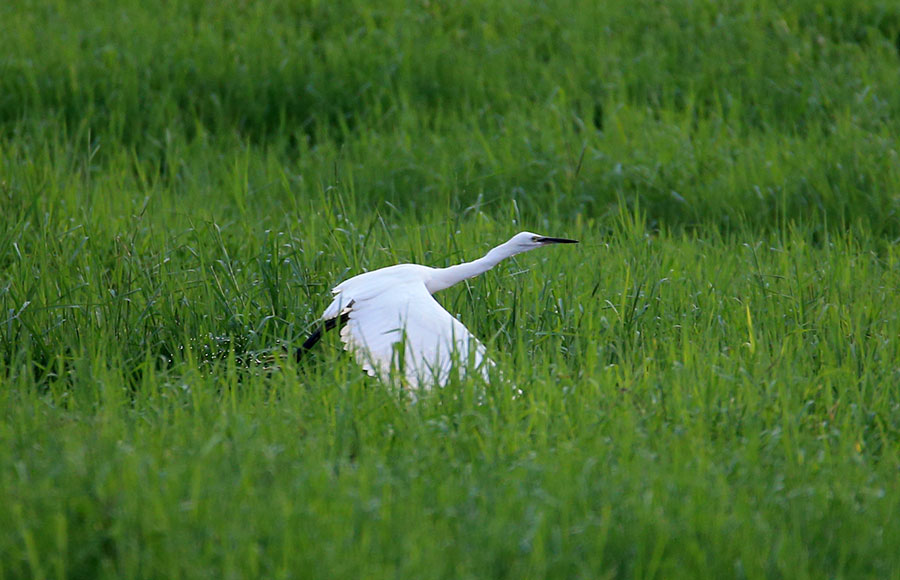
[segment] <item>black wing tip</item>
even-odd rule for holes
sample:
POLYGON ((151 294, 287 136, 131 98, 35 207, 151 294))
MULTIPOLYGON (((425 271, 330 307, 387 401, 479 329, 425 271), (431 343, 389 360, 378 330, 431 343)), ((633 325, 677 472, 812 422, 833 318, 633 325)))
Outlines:
POLYGON ((327 320, 314 331, 309 336, 300 347, 296 348, 295 357, 298 363, 300 361, 304 353, 312 349, 321 339, 324 332, 333 329, 335 326, 342 325, 349 319, 349 312, 344 312, 338 317, 332 318, 327 320))

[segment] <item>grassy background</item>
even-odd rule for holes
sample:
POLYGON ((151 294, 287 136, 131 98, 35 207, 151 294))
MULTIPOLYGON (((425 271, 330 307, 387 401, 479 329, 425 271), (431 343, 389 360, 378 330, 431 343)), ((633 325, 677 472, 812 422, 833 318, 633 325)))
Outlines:
POLYGON ((759 1, 378 3, 31 2, 0 3, 0 410, 0 577, 644 577, 900 577, 900 263, 900 162, 900 10, 893 2, 759 1), (507 379, 526 393, 517 400, 495 383, 480 406, 475 386, 454 384, 411 405, 362 374, 329 336, 307 361, 271 368, 270 355, 301 338, 326 304, 328 288, 349 275, 405 260, 440 266, 475 257, 521 229, 580 238, 582 245, 534 251, 438 298, 485 342, 507 379))

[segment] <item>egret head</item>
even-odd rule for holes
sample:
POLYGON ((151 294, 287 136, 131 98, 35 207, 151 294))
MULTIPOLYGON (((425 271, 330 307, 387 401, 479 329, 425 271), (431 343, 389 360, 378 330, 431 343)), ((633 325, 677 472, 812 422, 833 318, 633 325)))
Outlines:
POLYGON ((577 243, 579 241, 570 239, 550 237, 544 236, 530 232, 520 232, 511 238, 506 244, 519 253, 551 244, 566 243, 564 244, 577 243))

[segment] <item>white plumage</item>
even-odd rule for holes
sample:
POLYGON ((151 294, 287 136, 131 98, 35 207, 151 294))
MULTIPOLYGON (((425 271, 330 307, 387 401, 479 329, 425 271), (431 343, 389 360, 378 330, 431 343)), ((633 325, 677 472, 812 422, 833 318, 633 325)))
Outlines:
POLYGON ((427 287, 426 281, 430 268, 409 264, 403 264, 386 268, 352 278, 334 289, 335 299, 323 317, 336 316, 343 310, 348 314, 346 324, 341 330, 341 340, 368 374, 387 380, 392 367, 402 371, 408 384, 413 387, 434 383, 443 384, 448 380, 455 352, 461 365, 468 366, 470 349, 474 355, 471 366, 484 372, 491 363, 484 356, 485 348, 468 330, 433 298, 427 287), (398 357, 403 354, 402 364, 398 357), (402 347, 398 346, 405 337, 402 347))
POLYGON ((393 373, 401 372, 409 388, 426 388, 447 383, 455 367, 461 372, 476 371, 486 378, 488 369, 493 364, 486 355, 484 346, 466 327, 449 313, 432 297, 433 293, 485 272, 504 259, 519 253, 554 243, 576 243, 572 240, 544 237, 529 232, 521 232, 480 259, 446 268, 433 268, 412 264, 396 265, 358 275, 339 284, 333 289, 334 299, 321 316, 323 321, 333 321, 343 315, 347 321, 341 332, 341 340, 368 374, 389 381, 393 373))

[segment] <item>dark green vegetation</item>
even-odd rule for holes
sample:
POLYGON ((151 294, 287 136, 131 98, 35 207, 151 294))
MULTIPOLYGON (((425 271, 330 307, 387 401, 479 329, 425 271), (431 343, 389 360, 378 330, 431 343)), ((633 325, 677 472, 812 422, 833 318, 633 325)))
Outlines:
POLYGON ((0 578, 188 577, 449 578, 725 578, 900 577, 900 161, 900 9, 894 2, 772 1, 376 3, 28 2, 0 3, 0 530, 0 578), (329 286, 352 274, 405 260, 440 266, 475 257, 522 229, 580 238, 581 246, 539 249, 438 298, 485 342, 507 380, 490 385, 456 384, 410 403, 362 374, 331 335, 301 365, 279 357, 281 343, 296 344, 325 305, 329 286), (513 400, 511 382, 526 393, 513 400))

